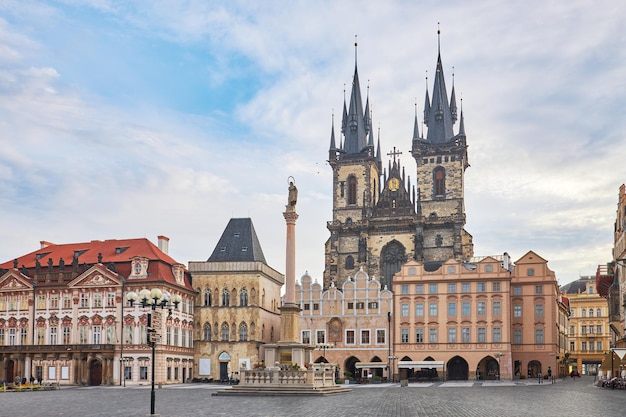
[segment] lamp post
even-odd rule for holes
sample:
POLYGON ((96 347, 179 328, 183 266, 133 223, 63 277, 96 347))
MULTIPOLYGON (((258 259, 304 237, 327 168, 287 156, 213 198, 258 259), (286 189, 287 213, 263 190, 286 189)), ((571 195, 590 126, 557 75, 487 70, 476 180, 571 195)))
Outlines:
POLYGON ((153 290, 143 289, 138 294, 132 291, 126 294, 126 298, 132 307, 138 299, 142 308, 150 307, 147 317, 148 321, 147 326, 147 342, 152 350, 151 373, 151 396, 150 415, 155 415, 155 349, 157 340, 160 335, 157 333, 158 327, 160 330, 160 314, 158 325, 153 327, 152 318, 152 312, 159 307, 162 309, 168 308, 168 317, 171 316, 172 308, 178 309, 178 304, 182 301, 182 297, 179 295, 172 296, 169 292, 156 288, 151 289, 153 290))

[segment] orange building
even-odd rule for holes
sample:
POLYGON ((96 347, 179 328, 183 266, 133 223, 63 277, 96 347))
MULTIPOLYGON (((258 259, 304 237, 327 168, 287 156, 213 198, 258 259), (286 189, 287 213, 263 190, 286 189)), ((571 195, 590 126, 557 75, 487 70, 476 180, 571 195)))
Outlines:
POLYGON ((562 340, 558 326, 558 288, 554 272, 547 267, 547 261, 530 251, 513 265, 508 256, 476 258, 469 262, 450 260, 443 262, 407 262, 393 278, 394 308, 394 356, 398 358, 398 371, 401 379, 417 378, 426 369, 435 369, 439 378, 458 380, 489 379, 535 376, 547 372, 549 366, 556 373, 562 340), (422 361, 433 361, 432 367, 425 365, 422 361))

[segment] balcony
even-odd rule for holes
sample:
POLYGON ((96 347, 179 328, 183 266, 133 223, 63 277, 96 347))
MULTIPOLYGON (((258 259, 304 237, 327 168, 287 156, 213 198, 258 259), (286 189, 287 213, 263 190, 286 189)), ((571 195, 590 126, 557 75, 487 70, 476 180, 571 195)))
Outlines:
POLYGON ((608 298, 609 290, 613 283, 614 279, 614 274, 615 266, 614 262, 610 262, 603 265, 598 265, 596 276, 596 287, 598 294, 604 298, 608 298))

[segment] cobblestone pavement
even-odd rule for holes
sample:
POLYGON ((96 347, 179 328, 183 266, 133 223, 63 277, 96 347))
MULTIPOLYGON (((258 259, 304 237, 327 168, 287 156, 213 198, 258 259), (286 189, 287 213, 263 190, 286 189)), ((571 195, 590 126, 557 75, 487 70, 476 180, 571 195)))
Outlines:
MULTIPOLYGON (((283 397, 247 396, 211 396, 214 391, 225 387, 211 384, 191 384, 168 386, 156 390, 156 413, 164 417, 211 416, 366 416, 481 416, 528 416, 543 415, 576 417, 597 415, 613 417, 625 415, 626 392, 593 387, 593 376, 575 380, 568 379, 552 384, 533 381, 454 382, 417 384, 401 387, 397 384, 387 384, 350 386, 354 389, 346 394, 324 397, 299 396, 283 397)), ((0 416, 86 416, 90 417, 141 416, 150 415, 150 386, 138 387, 79 387, 63 388, 59 391, 0 393, 0 416)))

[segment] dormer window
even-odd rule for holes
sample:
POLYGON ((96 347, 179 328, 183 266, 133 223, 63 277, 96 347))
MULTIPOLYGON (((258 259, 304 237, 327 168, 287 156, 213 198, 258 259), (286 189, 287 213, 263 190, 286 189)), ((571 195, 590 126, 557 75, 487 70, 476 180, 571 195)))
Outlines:
POLYGON ((142 266, 141 265, 138 261, 136 264, 135 262, 134 268, 135 274, 138 275, 141 273, 142 266))

